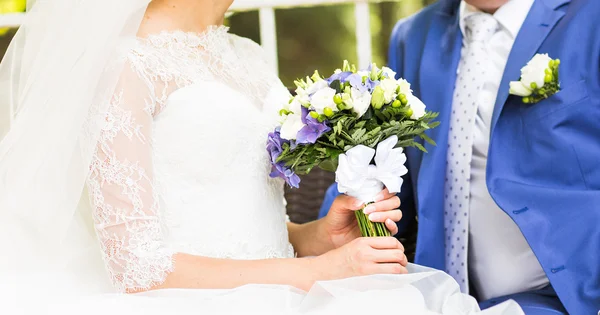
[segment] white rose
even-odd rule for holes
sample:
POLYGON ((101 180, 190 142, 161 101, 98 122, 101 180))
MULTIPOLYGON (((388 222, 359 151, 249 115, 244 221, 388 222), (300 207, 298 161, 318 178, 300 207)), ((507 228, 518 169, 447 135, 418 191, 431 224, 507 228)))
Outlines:
POLYGON ((351 95, 350 102, 353 110, 360 118, 367 111, 370 106, 371 102, 371 94, 368 92, 361 93, 358 89, 352 88, 351 91, 351 95))
POLYGON ((509 93, 515 95, 524 97, 528 96, 532 94, 532 89, 531 91, 530 86, 526 86, 520 81, 512 81, 509 83, 510 85, 509 93))
POLYGON ((540 88, 544 86, 545 70, 549 68, 549 63, 552 59, 546 54, 536 54, 527 64, 526 66, 521 69, 521 81, 526 87, 530 88, 532 83, 536 83, 537 87, 540 88))
POLYGON ((388 104, 392 102, 397 96, 396 92, 398 87, 398 83, 396 80, 390 79, 385 79, 381 81, 379 86, 383 89, 384 93, 384 100, 385 104, 388 104))
POLYGON ((415 96, 411 94, 407 95, 407 99, 409 107, 412 109, 413 113, 410 118, 415 120, 420 118, 425 115, 426 110, 426 106, 425 105, 420 99, 415 96))
POLYGON ((403 94, 408 97, 410 95, 412 95, 411 84, 406 80, 401 78, 401 79, 398 80, 398 84, 400 88, 400 93, 403 94))
POLYGON ((384 66, 381 70, 382 70, 385 75, 387 75, 387 77, 391 79, 395 79, 396 73, 396 72, 389 68, 384 66))
POLYGON ((338 109, 334 101, 334 97, 337 91, 328 87, 327 87, 317 91, 311 98, 311 105, 318 114, 324 114, 324 108, 331 108, 335 113, 338 109))
POLYGON ((301 118, 301 114, 289 114, 285 119, 281 127, 280 132, 281 138, 288 140, 295 140, 298 132, 305 126, 301 118))

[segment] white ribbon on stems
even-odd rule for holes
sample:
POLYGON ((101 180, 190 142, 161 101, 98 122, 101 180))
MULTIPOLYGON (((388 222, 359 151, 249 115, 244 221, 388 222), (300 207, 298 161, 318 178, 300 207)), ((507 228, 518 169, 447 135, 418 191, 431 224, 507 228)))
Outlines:
POLYGON ((379 143, 376 150, 363 145, 359 145, 340 155, 339 160, 338 167, 336 171, 336 181, 338 184, 338 191, 356 198, 365 203, 373 202, 376 195, 385 187, 392 193, 396 193, 400 192, 403 181, 402 176, 409 172, 405 166, 406 158, 402 148, 394 148, 398 141, 398 137, 394 135, 379 143), (374 156, 375 164, 370 164, 374 156))

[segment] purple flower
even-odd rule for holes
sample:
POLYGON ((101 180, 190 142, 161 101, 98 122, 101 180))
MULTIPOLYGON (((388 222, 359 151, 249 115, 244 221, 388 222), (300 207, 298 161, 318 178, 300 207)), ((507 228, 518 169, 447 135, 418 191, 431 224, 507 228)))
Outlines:
POLYGON ((355 88, 358 90, 362 93, 368 92, 372 92, 377 85, 379 85, 379 81, 374 81, 369 78, 368 77, 364 83, 363 82, 363 78, 360 74, 356 73, 351 75, 347 78, 347 80, 353 88, 355 88))
POLYGON ((275 164, 277 159, 281 154, 283 150, 282 146, 286 141, 280 137, 280 127, 277 127, 274 132, 269 133, 268 135, 267 150, 270 156, 272 165, 273 164, 275 164))
POLYGON ((331 127, 327 126, 326 121, 320 122, 316 119, 310 116, 308 109, 303 108, 301 116, 302 117, 302 121, 305 125, 298 133, 296 139, 296 144, 312 144, 316 142, 323 134, 331 130, 331 127))
POLYGON ((287 168, 284 164, 285 163, 279 163, 273 164, 272 169, 270 175, 273 179, 278 177, 284 179, 288 185, 295 188, 299 188, 300 179, 299 176, 294 173, 291 169, 287 168))
POLYGON ((349 71, 345 71, 347 72, 342 72, 333 74, 332 76, 327 79, 326 80, 327 83, 330 84, 334 81, 338 80, 342 83, 345 83, 348 77, 352 75, 353 73, 349 71))

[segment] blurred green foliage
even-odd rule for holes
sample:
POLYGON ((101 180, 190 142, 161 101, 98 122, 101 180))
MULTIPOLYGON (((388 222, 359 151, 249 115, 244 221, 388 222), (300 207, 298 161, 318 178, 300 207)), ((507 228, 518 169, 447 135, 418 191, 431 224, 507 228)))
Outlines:
MULTIPOLYGON (((286 86, 293 86, 293 80, 300 77, 311 74, 316 69, 325 75, 340 67, 343 60, 347 59, 353 63, 357 63, 354 10, 354 5, 336 5, 306 8, 284 9, 277 10, 276 14, 280 77, 286 86)), ((401 19, 415 13, 436 0, 401 0, 397 2, 374 3, 370 5, 373 52, 373 61, 380 65, 387 64, 387 51, 391 32, 396 22, 401 19)), ((241 36, 248 37, 260 43, 258 12, 245 12, 233 15, 228 21, 232 32, 241 36)))
MULTIPOLYGON (((357 63, 354 12, 354 5, 336 5, 305 8, 281 9, 276 11, 280 76, 285 85, 292 86, 293 80, 311 73, 318 68, 322 74, 326 74, 341 66, 343 60, 347 59, 353 63, 357 63)), ((370 5, 371 17, 371 26, 373 49, 373 61, 381 65, 385 64, 389 38, 392 28, 397 21, 414 13, 436 0, 401 0, 397 2, 374 3, 370 5)), ((231 32, 241 36, 248 37, 260 43, 258 11, 235 14, 228 19, 227 23, 231 28, 231 32)), ((16 30, 12 29, 0 38, 0 59, 16 30)))

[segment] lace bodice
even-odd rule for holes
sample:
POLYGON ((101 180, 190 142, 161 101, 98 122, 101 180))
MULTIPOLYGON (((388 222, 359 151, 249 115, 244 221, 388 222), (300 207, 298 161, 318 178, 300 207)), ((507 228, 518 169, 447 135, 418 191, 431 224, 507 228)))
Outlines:
POLYGON ((95 226, 110 276, 119 291, 137 291, 161 283, 173 268, 172 254, 179 252, 218 258, 255 259, 294 256, 288 240, 282 182, 268 177, 270 168, 265 148, 266 135, 276 122, 276 108, 288 100, 289 94, 275 75, 271 73, 259 46, 249 40, 228 34, 226 27, 215 27, 201 34, 177 32, 166 32, 140 39, 127 57, 128 63, 109 106, 96 154, 92 162, 88 185, 92 201, 95 226))

